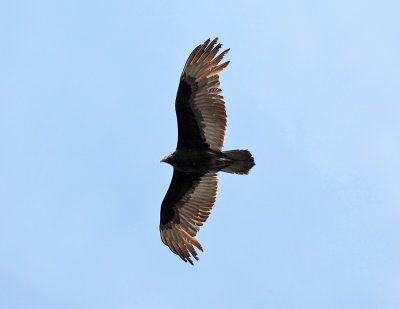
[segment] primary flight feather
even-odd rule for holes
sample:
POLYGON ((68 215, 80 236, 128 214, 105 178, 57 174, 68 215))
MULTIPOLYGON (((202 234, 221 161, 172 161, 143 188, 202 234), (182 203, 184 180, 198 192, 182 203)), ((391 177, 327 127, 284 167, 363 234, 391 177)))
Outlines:
POLYGON ((248 150, 242 150, 222 151, 226 128, 226 115, 225 104, 221 92, 219 78, 219 73, 228 66, 229 61, 220 63, 229 49, 219 53, 222 44, 217 44, 218 37, 212 41, 208 40, 194 49, 187 60, 181 76, 175 104, 178 127, 178 140, 175 152, 161 160, 172 165, 174 169, 172 180, 161 206, 160 219, 160 232, 162 241, 176 254, 186 262, 193 264, 192 257, 198 260, 196 248, 202 251, 202 247, 196 237, 197 233, 202 225, 207 219, 215 202, 217 193, 217 172, 221 171, 238 174, 248 174, 249 170, 255 165, 253 157, 248 150))

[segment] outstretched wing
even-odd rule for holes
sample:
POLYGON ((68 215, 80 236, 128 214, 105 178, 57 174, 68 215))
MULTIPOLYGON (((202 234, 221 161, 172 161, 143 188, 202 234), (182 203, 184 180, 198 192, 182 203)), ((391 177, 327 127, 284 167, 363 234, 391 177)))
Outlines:
POLYGON ((218 185, 216 173, 198 174, 180 172, 174 168, 173 177, 169 188, 161 206, 160 223, 160 233, 163 243, 169 247, 171 251, 180 256, 185 262, 189 261, 192 265, 191 255, 197 260, 198 259, 194 246, 202 251, 202 248, 196 237, 196 235, 202 225, 207 219, 214 204, 216 199, 218 185))
POLYGON ((223 57, 230 50, 228 49, 217 55, 222 45, 217 43, 218 38, 216 38, 210 43, 209 39, 203 44, 195 48, 190 55, 185 65, 181 76, 175 104, 178 126, 178 139, 177 148, 185 147, 202 149, 209 148, 216 150, 221 150, 223 146, 226 128, 226 115, 225 104, 221 95, 220 83, 218 74, 229 64, 229 61, 219 64, 223 57))

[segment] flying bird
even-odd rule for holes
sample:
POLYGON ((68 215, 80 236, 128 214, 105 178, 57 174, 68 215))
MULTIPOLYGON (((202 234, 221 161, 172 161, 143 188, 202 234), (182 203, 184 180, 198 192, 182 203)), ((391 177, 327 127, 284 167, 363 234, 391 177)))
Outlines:
POLYGON ((217 172, 222 171, 237 174, 248 174, 249 170, 255 165, 253 157, 248 150, 240 150, 222 151, 226 129, 227 119, 224 100, 220 90, 219 73, 228 66, 229 61, 219 64, 229 49, 219 53, 222 44, 217 44, 218 37, 212 41, 208 40, 194 49, 187 60, 180 78, 175 104, 178 128, 178 139, 176 149, 172 154, 163 158, 160 162, 167 162, 174 167, 172 180, 161 206, 160 217, 160 233, 162 241, 166 245, 185 262, 189 261, 193 265, 192 257, 198 261, 197 253, 194 247, 202 251, 202 247, 196 237, 197 232, 207 219, 216 200, 218 183, 217 172))

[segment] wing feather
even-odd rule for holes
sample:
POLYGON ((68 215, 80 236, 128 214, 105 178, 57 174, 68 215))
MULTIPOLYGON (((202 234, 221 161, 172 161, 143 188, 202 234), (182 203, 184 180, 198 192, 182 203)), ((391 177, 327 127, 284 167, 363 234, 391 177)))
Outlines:
POLYGON ((170 249, 173 252, 186 262, 188 261, 193 264, 191 257, 198 260, 195 247, 203 251, 201 244, 197 240, 196 235, 200 228, 209 216, 216 199, 218 184, 216 173, 212 172, 204 174, 197 174, 185 173, 174 169, 173 177, 170 186, 161 206, 160 235, 162 240, 170 249))
POLYGON ((226 117, 225 103, 221 94, 219 78, 219 73, 228 66, 229 61, 220 64, 223 58, 230 49, 226 50, 217 55, 223 44, 217 44, 218 37, 212 41, 207 40, 193 50, 185 64, 181 77, 175 104, 178 124, 178 143, 177 148, 183 147, 200 148, 210 148, 214 150, 221 150, 223 146, 224 142, 226 127, 226 117))

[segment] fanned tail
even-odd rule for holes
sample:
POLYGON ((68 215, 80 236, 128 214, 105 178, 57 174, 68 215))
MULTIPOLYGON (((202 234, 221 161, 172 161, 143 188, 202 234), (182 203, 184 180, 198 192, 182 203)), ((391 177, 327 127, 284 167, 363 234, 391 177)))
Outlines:
POLYGON ((232 160, 232 163, 231 163, 226 167, 222 169, 225 172, 237 174, 248 174, 250 170, 255 164, 254 159, 250 152, 247 150, 231 150, 229 151, 224 151, 223 153, 228 159, 232 160))

